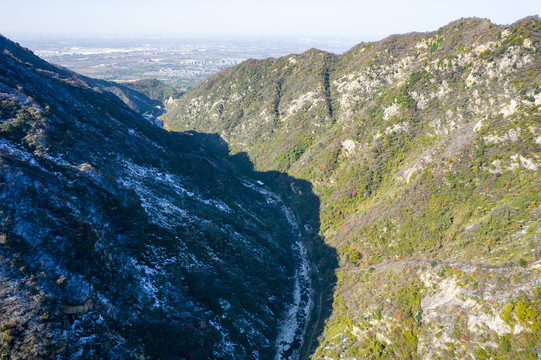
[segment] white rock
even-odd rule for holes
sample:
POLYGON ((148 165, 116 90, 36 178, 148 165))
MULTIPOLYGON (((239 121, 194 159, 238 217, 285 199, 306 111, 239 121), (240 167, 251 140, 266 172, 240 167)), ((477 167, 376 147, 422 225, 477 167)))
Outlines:
POLYGON ((394 103, 389 107, 384 110, 383 119, 383 120, 387 120, 394 116, 398 113, 399 109, 399 108, 398 104, 394 103))
POLYGON ((489 315, 483 312, 476 312, 468 317, 468 329, 473 332, 477 332, 478 329, 482 331, 485 326, 494 331, 500 336, 511 332, 511 328, 503 321, 499 315, 495 311, 493 316, 489 316, 489 315))
POLYGON ((457 282, 455 277, 450 277, 441 282, 439 286, 440 291, 432 296, 427 298, 423 298, 421 302, 421 306, 423 313, 427 313, 432 310, 436 309, 438 307, 450 305, 450 306, 455 305, 461 304, 463 302, 456 297, 461 291, 461 287, 458 287, 457 282))
POLYGON ((473 132, 477 132, 482 128, 483 124, 483 120, 480 120, 475 126, 473 130, 475 131, 473 132))
POLYGON ((505 105, 507 106, 502 107, 499 113, 502 114, 504 118, 506 118, 511 115, 515 113, 518 105, 518 102, 514 99, 512 99, 509 104, 505 105))
POLYGON ((354 153, 354 152, 356 148, 356 142, 350 139, 346 139, 341 143, 342 147, 346 150, 346 155, 348 156, 354 153))

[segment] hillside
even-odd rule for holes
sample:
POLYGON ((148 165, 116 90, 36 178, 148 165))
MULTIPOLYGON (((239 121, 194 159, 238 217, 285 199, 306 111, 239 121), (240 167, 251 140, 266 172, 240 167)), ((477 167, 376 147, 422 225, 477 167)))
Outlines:
POLYGON ((305 182, 295 180, 284 174, 250 172, 252 179, 236 170, 239 157, 217 154, 215 144, 223 141, 210 135, 191 133, 170 133, 153 125, 104 88, 117 86, 102 81, 97 89, 95 81, 47 63, 4 37, 0 39, 0 359, 181 359, 188 358, 271 359, 278 350, 299 351, 292 344, 298 338, 288 335, 291 330, 302 336, 306 320, 301 313, 312 303, 303 293, 311 291, 308 275, 309 264, 299 241, 298 226, 288 204, 256 179, 278 179, 287 186, 294 181, 302 187, 305 182))
POLYGON ((476 358, 529 359, 541 354, 541 221, 540 160, 541 146, 541 20, 528 17, 509 26, 500 26, 481 19, 460 19, 433 32, 394 35, 375 43, 362 43, 340 56, 313 49, 299 55, 248 61, 210 77, 169 106, 164 122, 167 130, 191 130, 218 134, 229 144, 232 153, 246 152, 258 171, 278 170, 310 182, 320 200, 321 238, 338 253, 340 263, 332 298, 332 311, 314 348, 313 358, 476 358))
POLYGON ((162 103, 166 103, 171 97, 176 97, 180 94, 175 88, 157 79, 148 78, 134 81, 130 81, 118 82, 122 85, 145 95, 154 100, 156 100, 162 103))
POLYGON ((108 92, 116 96, 120 100, 126 104, 129 108, 138 113, 145 116, 151 120, 163 114, 163 102, 152 97, 143 92, 132 88, 126 84, 122 84, 91 78, 76 74, 71 75, 78 78, 79 78, 95 90, 99 92, 108 92))

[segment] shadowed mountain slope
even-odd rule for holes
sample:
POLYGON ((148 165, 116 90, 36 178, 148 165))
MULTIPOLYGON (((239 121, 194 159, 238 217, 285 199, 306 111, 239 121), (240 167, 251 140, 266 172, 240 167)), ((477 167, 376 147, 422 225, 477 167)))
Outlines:
MULTIPOLYGON (((110 84, 89 79, 47 63, 4 37, 0 37, 0 351, 1 358, 116 359, 147 358, 176 359, 193 358, 268 359, 273 357, 282 320, 292 301, 299 260, 292 250, 292 224, 281 198, 235 169, 226 149, 223 156, 206 146, 212 136, 193 133, 170 133, 151 124, 108 91, 101 91, 95 87, 108 88, 110 84)), ((297 181, 284 174, 284 184, 297 181)), ((250 172, 256 178, 272 175, 250 172)))

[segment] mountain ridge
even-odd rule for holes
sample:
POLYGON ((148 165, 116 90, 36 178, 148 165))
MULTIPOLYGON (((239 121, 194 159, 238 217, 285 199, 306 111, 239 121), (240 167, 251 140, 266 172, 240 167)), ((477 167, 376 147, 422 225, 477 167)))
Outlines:
MULTIPOLYGON (((157 117, 163 113, 163 109, 158 109, 158 107, 162 107, 166 99, 162 97, 156 97, 152 98, 150 93, 146 93, 140 89, 132 89, 128 85, 116 82, 111 82, 93 78, 76 73, 62 66, 55 64, 49 64, 40 58, 41 67, 46 68, 46 71, 58 72, 58 74, 64 77, 74 77, 84 82, 98 91, 106 91, 116 96, 129 107, 136 112, 143 115, 147 115, 157 117)), ((29 49, 21 46, 17 43, 13 43, 21 48, 14 54, 22 59, 27 59, 31 61, 36 61, 37 56, 29 49)), ((166 84, 162 83, 155 79, 146 79, 140 81, 155 81, 159 83, 153 83, 153 87, 157 89, 163 85, 165 91, 171 91, 166 84)), ((0 34, 5 42, 7 38, 0 34)))
POLYGON ((320 200, 321 237, 338 252, 339 265, 332 303, 332 311, 312 358, 323 358, 527 358, 540 352, 540 341, 537 331, 541 317, 539 291, 540 228, 539 217, 541 120, 541 88, 539 47, 541 42, 541 20, 533 16, 502 27, 483 19, 459 19, 433 32, 392 35, 380 41, 360 44, 340 56, 313 50, 276 59, 250 60, 212 76, 168 106, 163 125, 169 130, 194 130, 220 134, 234 152, 246 152, 258 170, 279 170, 310 182, 320 200))
MULTIPOLYGON (((292 247, 300 246, 299 237, 280 197, 253 179, 271 179, 285 187, 294 182, 310 197, 310 188, 303 182, 278 173, 240 172, 234 167, 251 167, 240 154, 230 158, 226 147, 220 155, 213 144, 222 142, 211 135, 192 133, 170 133, 154 125, 110 92, 95 88, 85 77, 49 64, 7 39, 0 36, 0 306, 0 353, 2 358, 114 359, 159 358, 273 358, 277 349, 275 342, 290 307, 296 305, 294 285, 300 271, 302 260, 292 247)), ((298 345, 282 344, 283 350, 298 351, 298 345)), ((294 325, 302 332, 305 320, 294 325)), ((300 288, 309 292, 311 283, 300 288)), ((299 197, 287 201, 304 201, 299 197)))

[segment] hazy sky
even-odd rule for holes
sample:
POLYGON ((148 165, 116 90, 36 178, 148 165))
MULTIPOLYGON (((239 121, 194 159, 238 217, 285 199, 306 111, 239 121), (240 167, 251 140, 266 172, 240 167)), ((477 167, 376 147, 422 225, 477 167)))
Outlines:
POLYGON ((144 0, 0 0, 0 33, 9 36, 25 33, 60 34, 159 35, 268 35, 275 36, 354 38, 359 41, 380 39, 390 34, 434 30, 457 18, 474 16, 489 19, 498 24, 508 24, 526 16, 541 14, 541 0, 418 0, 414 1, 400 0, 264 0, 144 0))

